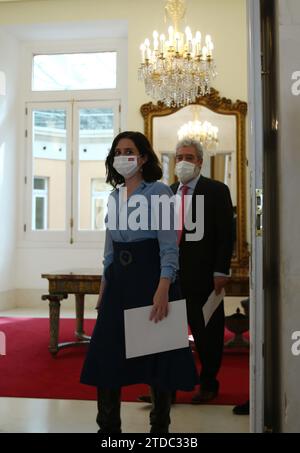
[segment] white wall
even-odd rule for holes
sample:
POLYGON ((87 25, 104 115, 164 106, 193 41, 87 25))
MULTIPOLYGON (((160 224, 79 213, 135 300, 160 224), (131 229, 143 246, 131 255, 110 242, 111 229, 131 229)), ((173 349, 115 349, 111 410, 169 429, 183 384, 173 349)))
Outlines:
POLYGON ((17 219, 16 214, 17 205, 16 200, 18 177, 16 170, 17 150, 17 120, 18 116, 17 105, 19 78, 18 80, 19 68, 18 62, 19 58, 19 46, 17 41, 9 35, 0 31, 0 70, 5 73, 6 83, 6 92, 5 96, 0 96, 0 307, 4 307, 10 304, 12 299, 15 286, 14 278, 16 270, 16 223, 17 219))
MULTIPOLYGON (((46 1, 0 4, 0 24, 44 23, 72 21, 103 20, 128 20, 128 76, 128 93, 129 97, 128 118, 128 128, 142 130, 143 126, 139 109, 140 105, 151 100, 144 92, 143 84, 137 80, 137 69, 140 63, 140 52, 139 47, 146 37, 152 38, 152 33, 155 28, 161 33, 166 33, 168 24, 164 23, 164 8, 165 2, 161 0, 70 0, 44 0, 46 1)), ((217 63, 218 76, 214 85, 227 98, 247 100, 247 69, 246 36, 247 38, 245 0, 188 0, 185 23, 181 24, 183 29, 188 23, 194 32, 199 28, 203 35, 210 33, 215 44, 215 56, 217 63)))
POLYGON ((300 0, 278 0, 279 16, 279 55, 278 68, 280 77, 279 94, 280 112, 279 127, 280 137, 279 186, 280 202, 279 206, 280 212, 280 308, 281 328, 279 333, 281 350, 277 352, 282 359, 281 364, 281 395, 282 432, 300 432, 300 419, 299 415, 300 399, 299 383, 300 371, 300 357, 293 356, 291 352, 291 336, 293 331, 300 331, 300 306, 299 302, 300 286, 300 221, 299 204, 300 182, 300 137, 299 133, 300 115, 300 96, 293 96, 291 90, 291 76, 294 71, 300 71, 300 0))
MULTIPOLYGON (((142 104, 151 100, 145 93, 143 84, 137 80, 137 70, 140 63, 140 56, 139 45, 147 37, 152 38, 152 32, 155 28, 161 33, 166 33, 168 25, 164 21, 164 2, 160 0, 47 0, 41 1, 4 4, 0 3, 0 25, 8 26, 20 24, 43 24, 43 28, 51 27, 51 23, 105 20, 128 20, 128 105, 127 128, 143 131, 143 122, 139 109, 142 104)), ((181 24, 183 29, 188 23, 194 32, 199 28, 203 35, 210 33, 215 44, 215 56, 217 64, 218 75, 214 87, 220 91, 221 95, 234 100, 239 99, 247 102, 247 80, 246 15, 245 0, 189 0, 185 23, 181 24)), ((71 263, 73 267, 83 267, 83 263, 89 267, 98 267, 102 256, 102 249, 85 249, 75 250, 46 248, 34 248, 29 246, 18 248, 16 286, 20 290, 24 289, 24 299, 29 300, 25 295, 25 287, 27 292, 35 289, 46 288, 46 282, 40 280, 40 273, 58 269, 67 268, 71 263)), ((19 300, 22 301, 22 294, 18 290, 19 300)), ((23 152, 21 146, 18 152, 23 152)))

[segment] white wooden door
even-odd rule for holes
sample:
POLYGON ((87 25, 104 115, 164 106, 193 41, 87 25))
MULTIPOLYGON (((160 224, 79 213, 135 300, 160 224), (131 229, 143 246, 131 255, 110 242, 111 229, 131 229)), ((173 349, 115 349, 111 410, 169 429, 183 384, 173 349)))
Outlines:
POLYGON ((248 76, 249 80, 249 158, 250 180, 250 202, 251 242, 250 285, 250 327, 251 337, 250 360, 250 428, 251 432, 259 433, 264 431, 264 364, 263 355, 264 333, 264 304, 263 281, 263 236, 262 201, 261 192, 263 188, 263 138, 262 105, 261 62, 260 19, 260 0, 248 0, 248 7, 249 57, 248 62, 249 72, 248 76))

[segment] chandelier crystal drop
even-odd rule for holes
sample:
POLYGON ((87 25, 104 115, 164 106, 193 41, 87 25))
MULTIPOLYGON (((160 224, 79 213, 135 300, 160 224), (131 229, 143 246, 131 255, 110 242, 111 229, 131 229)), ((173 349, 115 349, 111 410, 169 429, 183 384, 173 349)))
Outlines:
POLYGON ((211 156, 216 155, 219 143, 218 138, 218 134, 219 130, 218 127, 214 126, 208 121, 200 122, 202 121, 195 120, 184 124, 180 127, 177 133, 178 139, 182 140, 186 138, 194 139, 200 141, 201 145, 202 145, 204 150, 211 156))
POLYGON ((216 70, 215 63, 213 59, 213 52, 214 46, 210 35, 205 35, 204 44, 199 30, 193 37, 190 27, 185 27, 185 33, 178 31, 178 24, 185 14, 185 0, 168 0, 165 9, 167 13, 173 21, 173 25, 168 27, 168 37, 155 31, 153 33, 153 48, 151 48, 150 40, 146 39, 140 47, 141 53, 141 65, 138 72, 139 80, 144 81, 146 93, 156 100, 162 102, 169 107, 181 107, 195 102, 197 97, 209 94, 212 81, 216 75, 216 70))

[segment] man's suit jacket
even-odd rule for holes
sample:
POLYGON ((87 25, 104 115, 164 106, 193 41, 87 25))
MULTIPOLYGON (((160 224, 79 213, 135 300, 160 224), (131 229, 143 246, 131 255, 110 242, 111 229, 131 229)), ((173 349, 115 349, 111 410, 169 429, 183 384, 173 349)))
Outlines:
MULTIPOLYGON (((198 241, 186 241, 186 231, 184 228, 179 248, 180 278, 184 294, 201 292, 206 293, 213 288, 213 276, 214 272, 229 274, 233 247, 233 208, 229 189, 225 184, 205 177, 201 175, 193 193, 191 206, 193 210, 193 217, 196 212, 195 205, 196 199, 196 195, 204 195, 204 234, 202 239, 198 241)), ((176 193, 180 183, 176 183, 171 186, 172 191, 176 193)))

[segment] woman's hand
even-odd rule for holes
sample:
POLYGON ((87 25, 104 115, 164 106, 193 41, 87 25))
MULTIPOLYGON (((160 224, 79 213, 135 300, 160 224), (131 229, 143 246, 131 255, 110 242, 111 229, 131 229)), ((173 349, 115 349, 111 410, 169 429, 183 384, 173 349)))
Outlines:
POLYGON ((170 280, 165 278, 161 278, 159 285, 155 293, 153 300, 153 306, 150 315, 150 321, 154 321, 156 323, 167 317, 169 309, 169 292, 170 280))

